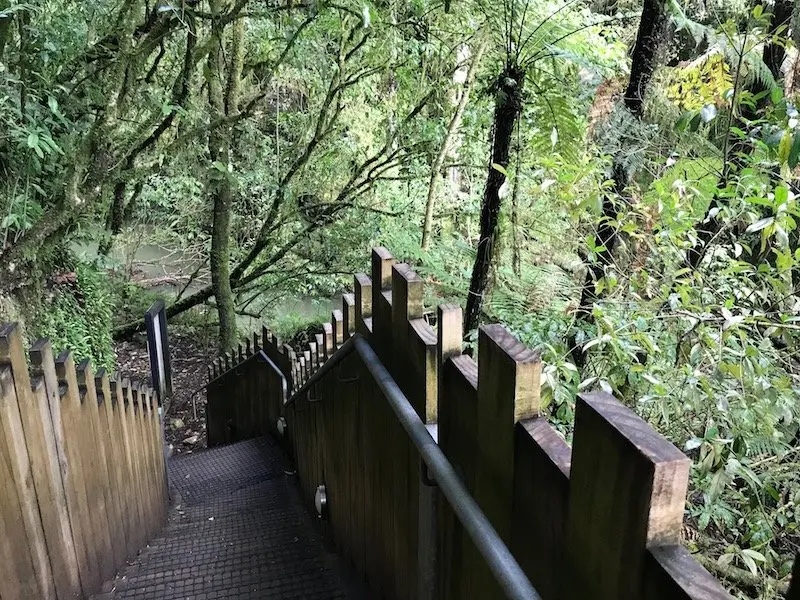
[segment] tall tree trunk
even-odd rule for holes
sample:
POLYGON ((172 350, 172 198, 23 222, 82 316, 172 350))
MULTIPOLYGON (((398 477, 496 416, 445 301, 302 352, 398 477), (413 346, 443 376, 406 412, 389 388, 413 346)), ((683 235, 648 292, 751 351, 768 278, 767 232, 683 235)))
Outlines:
POLYGON ((426 252, 429 250, 432 230, 436 193, 443 165, 448 153, 452 139, 458 130, 462 119, 482 56, 485 51, 487 43, 483 40, 478 47, 470 65, 456 109, 450 121, 439 151, 432 166, 426 203, 426 208, 423 226, 421 249, 426 252))
POLYGON ((464 331, 466 336, 478 326, 491 267, 491 262, 501 204, 500 190, 506 180, 505 172, 509 164, 510 149, 514 130, 522 108, 522 95, 525 72, 519 65, 509 63, 495 84, 495 106, 491 163, 489 167, 481 212, 479 240, 472 272, 464 319, 464 331))
MULTIPOLYGON (((664 0, 644 0, 643 8, 636 40, 632 54, 631 73, 624 97, 624 106, 637 120, 642 118, 645 98, 649 84, 670 38, 669 21, 664 0)), ((603 198, 602 215, 594 241, 595 247, 602 249, 586 260, 587 272, 582 288, 576 318, 586 324, 593 320, 592 306, 597 299, 595 283, 604 276, 606 267, 612 264, 618 238, 616 222, 621 206, 629 202, 626 192, 632 174, 625 168, 622 156, 614 156, 612 170, 612 189, 603 198)), ((568 341, 576 365, 580 368, 585 364, 586 358, 581 348, 576 347, 574 334, 568 341)))
MULTIPOLYGON (((219 324, 219 348, 224 351, 235 345, 237 334, 235 303, 231 282, 230 257, 230 217, 234 192, 231 165, 231 144, 232 132, 229 127, 219 127, 209 134, 209 152, 211 161, 224 166, 224 173, 209 169, 213 176, 210 185, 213 202, 213 215, 210 258, 212 289, 216 302, 219 324)), ((211 3, 215 19, 212 25, 213 38, 208 60, 208 77, 209 103, 216 119, 235 113, 238 109, 240 83, 243 65, 243 51, 244 19, 236 19, 232 26, 229 48, 230 56, 227 81, 223 88, 225 65, 223 53, 224 29, 217 17, 220 13, 217 1, 211 3)))

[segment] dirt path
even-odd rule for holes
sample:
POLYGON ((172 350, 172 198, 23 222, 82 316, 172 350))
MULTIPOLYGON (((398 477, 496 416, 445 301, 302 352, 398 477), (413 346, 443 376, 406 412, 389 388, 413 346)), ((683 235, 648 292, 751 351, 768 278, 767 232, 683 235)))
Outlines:
MULTIPOLYGON (((184 334, 170 333, 171 359, 173 381, 173 397, 168 408, 165 420, 165 431, 166 443, 172 447, 173 453, 180 454, 206 447, 205 403, 206 399, 205 390, 196 391, 207 382, 207 366, 216 354, 213 348, 201 344, 193 337, 184 334)), ((120 374, 137 382, 148 382, 150 378, 149 358, 145 341, 118 341, 114 347, 120 374)))

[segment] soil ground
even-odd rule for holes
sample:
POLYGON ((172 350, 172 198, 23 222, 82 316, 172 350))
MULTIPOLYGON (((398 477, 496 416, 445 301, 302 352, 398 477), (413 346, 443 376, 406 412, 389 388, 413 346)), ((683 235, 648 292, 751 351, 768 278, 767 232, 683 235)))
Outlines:
MULTIPOLYGON (((173 395, 168 405, 165 420, 165 438, 173 454, 184 454, 206 446, 206 425, 205 416, 206 394, 202 387, 207 381, 207 367, 216 355, 214 348, 200 343, 192 336, 171 331, 169 339, 172 373, 173 395)), ((114 350, 121 375, 142 383, 150 381, 150 371, 147 347, 144 339, 115 342, 114 350)))

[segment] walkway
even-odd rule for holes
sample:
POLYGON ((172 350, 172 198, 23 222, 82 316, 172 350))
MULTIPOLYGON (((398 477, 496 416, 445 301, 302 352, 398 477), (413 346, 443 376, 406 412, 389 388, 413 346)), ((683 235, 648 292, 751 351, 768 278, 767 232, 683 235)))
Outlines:
POLYGON ((258 439, 175 457, 169 463, 171 485, 179 497, 164 530, 115 583, 115 591, 102 597, 117 600, 286 600, 298 598, 320 600, 363 597, 348 586, 336 558, 326 552, 309 514, 302 505, 291 478, 286 476, 281 451, 272 440, 258 439))

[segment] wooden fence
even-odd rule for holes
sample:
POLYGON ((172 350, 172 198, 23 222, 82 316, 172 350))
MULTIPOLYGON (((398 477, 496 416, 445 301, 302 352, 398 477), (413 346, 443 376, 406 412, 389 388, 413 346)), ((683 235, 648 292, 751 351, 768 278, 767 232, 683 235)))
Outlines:
POLYGON ((636 600, 731 599, 720 584, 679 544, 691 461, 634 413, 606 393, 584 393, 577 399, 574 440, 571 448, 540 413, 540 356, 519 343, 501 325, 487 325, 480 328, 477 362, 462 353, 462 313, 458 306, 440 306, 435 330, 423 317, 423 282, 408 265, 398 264, 384 248, 372 253, 372 275, 356 274, 354 294, 344 294, 341 308, 301 354, 282 344, 266 329, 237 350, 219 359, 209 370, 209 443, 214 444, 265 434, 281 435, 295 461, 303 495, 311 504, 319 486, 324 485, 327 502, 323 523, 340 554, 361 574, 377 597, 397 599, 482 599, 503 597, 494 579, 444 497, 427 478, 419 456, 357 353, 351 353, 307 391, 284 408, 276 365, 292 390, 298 390, 352 334, 364 335, 423 420, 470 491, 545 600, 636 600), (245 360, 262 352, 272 361, 245 360))
POLYGON ((0 597, 4 600, 56 599, 63 600, 86 597, 100 591, 102 585, 159 530, 166 514, 167 492, 159 419, 153 391, 124 381, 111 381, 103 368, 95 374, 87 360, 76 365, 69 351, 55 359, 49 341, 40 339, 29 352, 29 365, 18 328, 11 323, 0 325, 0 482, 0 597))

